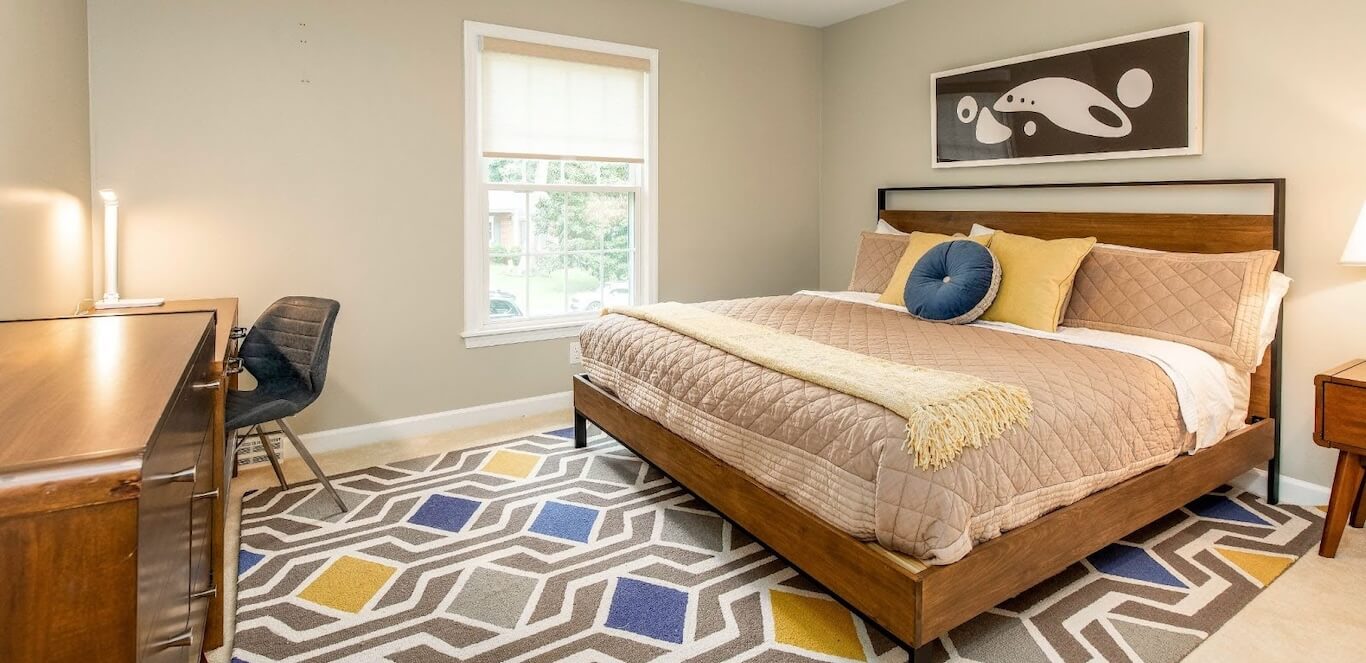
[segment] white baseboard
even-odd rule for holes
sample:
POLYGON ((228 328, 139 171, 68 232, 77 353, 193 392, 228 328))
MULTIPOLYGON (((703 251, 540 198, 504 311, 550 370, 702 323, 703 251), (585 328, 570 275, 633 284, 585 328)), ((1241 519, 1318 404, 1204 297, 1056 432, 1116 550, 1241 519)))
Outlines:
MULTIPOLYGON (((301 438, 314 453, 345 449, 394 440, 431 435, 458 429, 514 420, 572 408, 572 391, 556 393, 459 409, 303 434, 301 438)), ((1282 475, 1280 481, 1281 503, 1319 507, 1328 503, 1330 492, 1328 487, 1282 475)), ((1231 485, 1265 498, 1267 472, 1262 469, 1254 469, 1232 480, 1231 485)), ((292 455, 292 450, 286 444, 285 453, 292 455)))
POLYGON ((311 452, 318 453, 351 448, 388 441, 431 435, 453 430, 519 419, 572 408, 572 392, 566 391, 552 394, 371 423, 348 427, 320 431, 299 435, 311 452))
MULTIPOLYGON (((1308 506, 1322 506, 1328 503, 1330 492, 1328 487, 1282 475, 1280 479, 1280 503, 1308 506)), ((1262 469, 1253 469, 1230 482, 1233 486, 1264 498, 1266 494, 1267 471, 1262 469)))

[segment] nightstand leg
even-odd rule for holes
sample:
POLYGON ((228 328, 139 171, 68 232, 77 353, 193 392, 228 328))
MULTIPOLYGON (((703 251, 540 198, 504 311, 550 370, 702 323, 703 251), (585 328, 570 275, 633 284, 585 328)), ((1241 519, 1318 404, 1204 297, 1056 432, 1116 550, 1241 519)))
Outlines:
MULTIPOLYGON (((1358 489, 1358 497, 1350 519, 1350 525, 1355 528, 1363 528, 1366 524, 1366 472, 1363 472, 1363 478, 1358 489)), ((1366 456, 1361 456, 1363 462, 1366 462, 1366 456)))
POLYGON ((1351 512, 1357 501, 1358 493, 1362 485, 1363 469, 1360 455, 1344 451, 1340 451, 1322 537, 1319 555, 1326 557, 1334 557, 1351 512))

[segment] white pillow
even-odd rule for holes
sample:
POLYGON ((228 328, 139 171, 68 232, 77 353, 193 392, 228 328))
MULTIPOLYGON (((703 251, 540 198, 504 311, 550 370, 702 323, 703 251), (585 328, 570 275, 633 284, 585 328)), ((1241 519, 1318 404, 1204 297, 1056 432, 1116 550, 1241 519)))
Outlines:
POLYGON ((1258 340, 1258 358, 1264 357, 1267 349, 1274 339, 1277 329, 1281 306, 1283 300, 1293 280, 1285 274, 1273 271, 1269 280, 1266 302, 1264 307, 1262 320, 1260 324, 1258 340))
MULTIPOLYGON (((1267 349, 1274 340, 1277 329, 1280 311, 1282 302, 1293 280, 1282 272, 1272 272, 1269 278, 1267 295, 1262 318, 1259 326, 1257 358, 1264 357, 1267 349)), ((974 236, 994 233, 994 229, 975 223, 968 234, 974 236)), ((1097 243, 1095 247, 1120 248, 1143 252, 1159 252, 1146 248, 1097 243)))
POLYGON ((885 221, 879 218, 874 232, 879 234, 900 235, 908 235, 909 233, 902 232, 889 224, 885 221))

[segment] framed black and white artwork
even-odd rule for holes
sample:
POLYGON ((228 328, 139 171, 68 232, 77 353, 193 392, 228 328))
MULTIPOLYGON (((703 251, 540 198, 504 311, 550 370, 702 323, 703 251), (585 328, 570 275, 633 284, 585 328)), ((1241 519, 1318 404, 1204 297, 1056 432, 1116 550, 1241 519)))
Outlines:
POLYGON ((1192 23, 932 74, 931 81, 931 124, 932 166, 937 168, 1201 154, 1202 150, 1203 23, 1192 23))

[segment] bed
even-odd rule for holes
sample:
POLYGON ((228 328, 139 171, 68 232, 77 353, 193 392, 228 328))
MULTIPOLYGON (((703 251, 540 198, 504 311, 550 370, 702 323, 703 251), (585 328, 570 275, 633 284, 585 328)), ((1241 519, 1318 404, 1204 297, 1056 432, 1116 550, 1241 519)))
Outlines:
MULTIPOLYGON (((1256 372, 1229 386, 1238 401, 1216 426, 1193 427, 1179 374, 1157 358, 1103 343, 920 322, 849 293, 804 292, 789 296, 707 303, 703 308, 874 356, 913 357, 914 363, 1024 385, 1035 398, 1031 425, 1007 432, 995 443, 967 451, 950 467, 929 473, 910 466, 907 454, 886 448, 901 420, 877 405, 748 363, 706 344, 636 318, 611 315, 584 331, 585 374, 574 378, 576 441, 583 445, 589 420, 702 498, 912 649, 923 647, 945 632, 1189 501, 1263 463, 1268 463, 1268 498, 1275 501, 1279 356, 1279 340, 1272 344, 1256 372)), ((888 194, 923 191, 914 187, 878 190, 879 217, 899 230, 966 234, 974 223, 1042 238, 1095 236, 1102 242, 1169 251, 1221 253, 1281 248, 1283 180, 1211 180, 1150 183, 1027 185, 1031 188, 1240 185, 1267 186, 1273 195, 1273 213, 1239 215, 1124 213, 915 211, 887 209, 888 194)))

